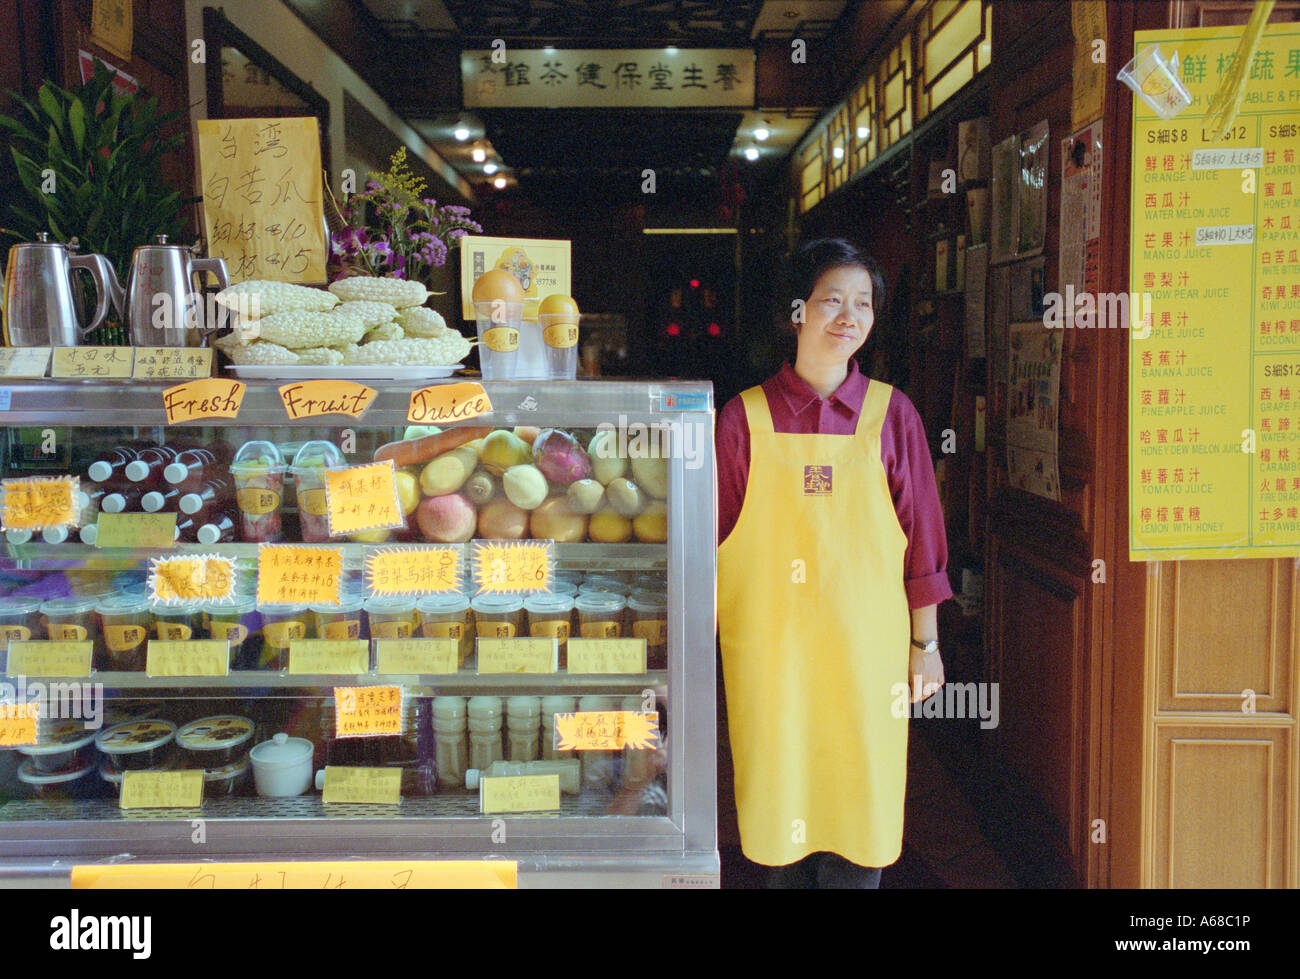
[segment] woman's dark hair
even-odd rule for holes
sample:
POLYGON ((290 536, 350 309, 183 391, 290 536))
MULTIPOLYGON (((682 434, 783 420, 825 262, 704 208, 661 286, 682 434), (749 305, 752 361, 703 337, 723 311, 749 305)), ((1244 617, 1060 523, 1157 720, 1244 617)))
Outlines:
POLYGON ((879 318, 885 309, 885 282, 878 263, 862 248, 843 238, 823 238, 805 242, 792 253, 787 261, 778 298, 783 304, 778 318, 786 331, 794 332, 791 316, 796 308, 796 300, 807 303, 817 281, 830 269, 847 266, 857 266, 866 269, 872 281, 872 306, 879 318))

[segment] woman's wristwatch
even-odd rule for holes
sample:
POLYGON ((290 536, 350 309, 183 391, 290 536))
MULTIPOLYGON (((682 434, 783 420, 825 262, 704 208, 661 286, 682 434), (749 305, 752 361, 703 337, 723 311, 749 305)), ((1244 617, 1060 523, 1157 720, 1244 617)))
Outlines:
POLYGON ((923 642, 919 641, 913 637, 910 642, 912 646, 925 653, 935 653, 939 651, 939 643, 937 639, 933 639, 923 642))

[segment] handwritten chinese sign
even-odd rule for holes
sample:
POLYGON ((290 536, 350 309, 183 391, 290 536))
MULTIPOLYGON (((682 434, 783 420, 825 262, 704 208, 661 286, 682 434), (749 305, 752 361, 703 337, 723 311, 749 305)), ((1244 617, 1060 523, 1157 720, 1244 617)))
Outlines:
POLYGON ((319 129, 315 117, 200 120, 197 124, 206 234, 210 256, 225 259, 232 284, 253 278, 300 283, 319 283, 325 280, 326 243, 322 204, 322 188, 319 129))
POLYGON ((646 672, 646 650, 647 640, 643 638, 572 638, 567 644, 567 672, 574 674, 638 674, 646 672))
POLYGON ((330 537, 370 530, 406 526, 398 495, 395 466, 392 460, 325 472, 326 510, 330 537))
POLYGON ((234 592, 235 575, 234 558, 215 555, 186 555, 151 559, 147 585, 151 601, 167 603, 198 601, 219 601, 231 598, 234 592))
POLYGON ((0 702, 0 749, 37 744, 37 723, 39 712, 39 704, 35 702, 15 703, 0 702))
POLYGON ((554 673, 557 669, 558 651, 557 639, 551 637, 505 638, 483 638, 486 622, 479 625, 479 637, 477 641, 478 674, 554 673))
POLYGON ((322 799, 323 803, 363 804, 368 803, 398 805, 401 800, 400 794, 402 770, 396 767, 383 768, 327 766, 324 771, 324 785, 322 799))
POLYGON ((551 541, 507 542, 475 541, 474 545, 474 579, 479 590, 486 593, 503 592, 543 591, 548 589, 551 581, 551 541))
POLYGON ((133 349, 129 347, 104 347, 89 346, 85 347, 54 347, 51 376, 55 378, 82 379, 123 379, 132 377, 133 349))
POLYGON ((421 546, 385 548, 367 552, 365 560, 365 576, 367 585, 373 594, 383 596, 419 595, 457 591, 461 587, 463 547, 456 545, 446 546, 421 546))
POLYGON ((91 39, 94 43, 127 62, 132 60, 133 24, 133 0, 93 0, 92 7, 91 39))
POLYGON ((480 811, 485 814, 519 812, 552 811, 560 809, 560 795, 559 778, 558 774, 494 777, 483 777, 480 782, 480 811))
POLYGON ((402 688, 397 686, 370 686, 366 687, 335 687, 335 736, 339 738, 401 735, 402 731, 402 688))
POLYGON ((51 527, 77 525, 80 514, 75 501, 79 481, 77 476, 62 476, 2 480, 0 484, 0 522, 5 530, 41 530, 51 527))
POLYGON ((621 750, 626 747, 639 750, 659 747, 659 722, 657 712, 625 711, 588 711, 571 713, 556 713, 555 718, 555 746, 557 750, 621 750))
POLYGON ((178 771, 124 771, 119 805, 121 809, 152 808, 199 808, 202 803, 204 772, 201 768, 178 771))
MULTIPOLYGON (((43 377, 50 363, 51 347, 0 347, 0 376, 15 377, 43 377)), ((87 349, 85 348, 57 348, 61 349, 87 349)))
POLYGON ((258 563, 257 598, 259 604, 339 604, 341 583, 343 552, 340 547, 324 547, 264 544, 259 546, 258 563))
POLYGON ((356 418, 364 413, 376 396, 376 390, 363 384, 344 380, 312 380, 281 386, 278 390, 287 414, 290 419, 338 414, 356 418))
POLYGON ((84 640, 10 640, 6 672, 12 676, 22 675, 44 677, 84 677, 90 674, 92 664, 93 642, 84 640))
POLYGON ((173 512, 143 513, 102 513, 98 514, 95 547, 102 548, 142 547, 170 548, 175 546, 177 513, 173 512))
POLYGON ((562 239, 503 238, 482 236, 465 236, 461 241, 462 314, 466 320, 476 320, 476 311, 472 301, 473 285, 486 272, 493 269, 505 269, 519 281, 524 291, 523 320, 537 322, 540 300, 553 293, 568 295, 571 291, 571 241, 562 239))
POLYGON ((131 376, 136 379, 179 378, 203 378, 212 375, 212 348, 184 347, 134 347, 134 363, 131 376))
POLYGON ((226 676, 229 672, 229 640, 149 640, 147 650, 146 675, 152 677, 179 677, 226 676))
POLYGON ((369 643, 362 639, 317 639, 295 638, 290 641, 289 673, 299 675, 353 675, 368 672, 370 666, 369 643))
POLYGON ((256 889, 375 889, 396 890, 434 888, 514 889, 517 885, 517 862, 496 859, 481 861, 296 861, 280 863, 240 863, 98 864, 73 866, 70 881, 74 889, 256 889))
POLYGON ((216 378, 205 378, 168 388, 163 391, 163 405, 168 424, 217 418, 234 419, 238 414, 246 386, 242 382, 216 378))
POLYGON ((375 640, 376 672, 381 675, 455 674, 458 670, 458 639, 423 638, 419 639, 399 639, 375 640))

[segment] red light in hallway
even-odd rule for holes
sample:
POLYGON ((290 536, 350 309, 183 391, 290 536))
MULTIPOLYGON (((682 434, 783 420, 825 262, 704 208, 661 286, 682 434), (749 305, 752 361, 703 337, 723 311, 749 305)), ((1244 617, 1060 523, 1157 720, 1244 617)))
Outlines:
POLYGON ((691 279, 689 283, 690 287, 694 289, 699 288, 700 284, 700 280, 696 279, 691 279))
POLYGON ((681 331, 680 327, 676 322, 668 324, 666 332, 670 336, 678 336, 681 331))
POLYGON ((710 322, 707 328, 707 333, 711 336, 720 336, 722 331, 720 325, 715 322, 710 322))

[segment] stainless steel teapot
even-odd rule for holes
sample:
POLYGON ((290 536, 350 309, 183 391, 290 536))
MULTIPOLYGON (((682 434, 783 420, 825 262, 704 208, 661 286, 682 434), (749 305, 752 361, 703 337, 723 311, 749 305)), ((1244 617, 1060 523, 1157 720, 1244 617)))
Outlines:
POLYGON ((195 288, 193 276, 197 273, 212 272, 223 289, 230 286, 228 271, 223 258, 194 258, 199 246, 167 244, 167 235, 157 235, 157 243, 139 247, 134 250, 125 291, 125 316, 130 329, 131 341, 135 346, 166 347, 200 346, 204 336, 214 331, 219 324, 215 305, 211 315, 205 316, 202 290, 195 288))
POLYGON ((48 233, 40 232, 37 241, 17 244, 11 247, 6 265, 4 288, 4 320, 8 344, 15 347, 78 346, 85 335, 100 326, 107 315, 110 303, 117 307, 120 291, 112 263, 100 254, 76 255, 77 238, 65 243, 47 241, 48 233), (96 304, 88 325, 80 325, 71 273, 79 268, 90 272, 96 288, 96 304))

